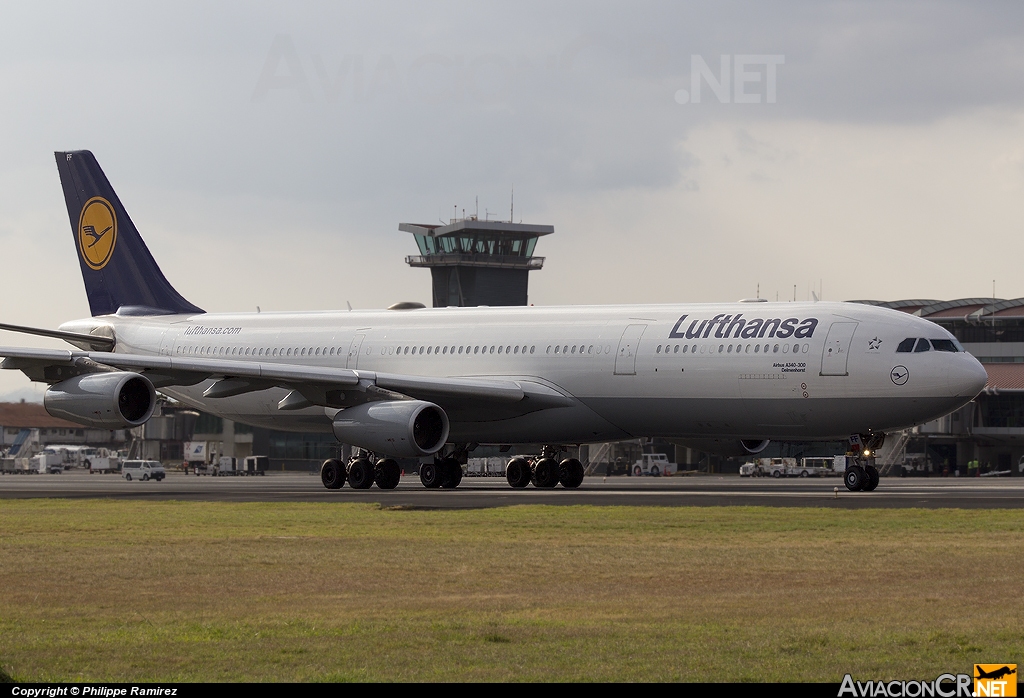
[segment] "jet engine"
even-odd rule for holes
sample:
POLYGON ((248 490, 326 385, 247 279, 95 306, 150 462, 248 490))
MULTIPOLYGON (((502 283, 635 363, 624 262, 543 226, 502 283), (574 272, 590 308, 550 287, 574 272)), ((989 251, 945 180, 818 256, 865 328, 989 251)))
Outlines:
POLYGON ((342 410, 334 417, 333 432, 339 441, 372 451, 379 454, 397 457, 419 457, 432 455, 443 447, 449 434, 449 422, 446 414, 440 407, 432 403, 418 400, 397 400, 369 402, 342 410))
POLYGON ((762 452, 771 442, 767 439, 746 439, 736 440, 707 438, 707 439, 672 440, 673 443, 692 449, 726 457, 751 455, 762 452))
POLYGON ((150 380, 135 372, 116 371, 103 373, 91 373, 67 379, 48 388, 44 395, 44 406, 49 415, 93 427, 109 429, 133 428, 144 424, 152 416, 156 403, 156 393, 150 380))

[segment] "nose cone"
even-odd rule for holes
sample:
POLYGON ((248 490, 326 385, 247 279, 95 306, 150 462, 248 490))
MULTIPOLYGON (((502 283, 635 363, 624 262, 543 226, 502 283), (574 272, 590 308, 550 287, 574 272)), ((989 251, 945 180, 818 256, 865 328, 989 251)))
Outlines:
POLYGON ((972 399, 983 390, 988 380, 988 375, 982 364, 974 357, 969 354, 965 354, 957 357, 963 360, 957 361, 955 366, 951 367, 948 376, 950 394, 954 397, 972 399))

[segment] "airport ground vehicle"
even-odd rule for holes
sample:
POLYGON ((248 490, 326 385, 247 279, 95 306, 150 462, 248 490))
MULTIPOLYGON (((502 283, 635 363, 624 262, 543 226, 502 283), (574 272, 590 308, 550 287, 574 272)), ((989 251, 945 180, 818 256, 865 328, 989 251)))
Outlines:
POLYGON ((671 475, 676 473, 678 469, 678 465, 669 461, 667 455, 662 453, 657 453, 653 454, 642 454, 640 459, 634 462, 631 473, 635 476, 647 475, 652 476, 658 476, 671 475))
POLYGON ((505 467, 508 459, 496 456, 489 457, 469 458, 466 465, 465 471, 465 475, 470 476, 484 477, 491 476, 503 476, 505 472, 505 467))
POLYGON ((106 455, 102 456, 98 455, 89 459, 87 466, 90 474, 97 473, 114 473, 118 471, 120 463, 119 458, 115 455, 106 455))
POLYGON ((845 467, 845 462, 837 472, 836 468, 838 463, 837 459, 845 459, 845 456, 833 457, 805 457, 801 459, 798 475, 803 477, 816 476, 841 475, 845 467))
POLYGON ((411 308, 402 304, 380 311, 293 313, 206 313, 179 294, 164 276, 90 151, 55 152, 91 315, 52 330, 4 325, 4 329, 63 339, 77 350, 0 348, 4 367, 23 371, 30 379, 49 383, 43 402, 52 415, 99 428, 135 428, 149 420, 155 410, 157 389, 185 405, 246 424, 290 431, 320 431, 358 448, 349 463, 329 458, 320 469, 325 488, 397 487, 400 470, 395 458, 420 458, 420 481, 428 488, 458 486, 472 445, 542 444, 540 459, 511 458, 505 476, 512 487, 578 487, 583 467, 573 458, 557 461, 565 446, 658 436, 727 455, 760 452, 770 440, 827 440, 863 434, 866 439, 941 417, 972 400, 987 383, 986 370, 945 330, 929 321, 889 309, 853 303, 773 303, 754 298, 739 303, 544 307, 411 308))
POLYGON ((5 457, 0 460, 0 473, 7 474, 26 474, 32 472, 32 463, 30 458, 26 457, 5 457))
POLYGON ((784 477, 816 477, 830 475, 841 475, 845 469, 847 456, 829 456, 827 457, 804 457, 798 460, 794 458, 763 458, 743 464, 740 469, 740 475, 753 477, 768 476, 777 478, 784 477))
POLYGON ((32 471, 40 473, 58 474, 64 472, 64 459, 62 454, 47 450, 39 452, 31 458, 31 467, 32 471))
POLYGON ((158 461, 142 460, 127 460, 122 463, 121 473, 124 479, 128 481, 136 480, 147 481, 151 480, 162 481, 166 476, 164 468, 158 461))
POLYGON ((269 468, 269 457, 265 456, 247 456, 243 461, 239 474, 255 476, 255 475, 264 476, 269 468))

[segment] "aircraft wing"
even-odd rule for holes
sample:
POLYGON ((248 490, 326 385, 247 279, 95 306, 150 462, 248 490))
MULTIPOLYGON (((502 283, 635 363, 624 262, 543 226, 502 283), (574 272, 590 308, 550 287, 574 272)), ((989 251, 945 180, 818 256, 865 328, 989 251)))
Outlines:
POLYGON ((574 404, 570 398, 547 386, 536 382, 488 377, 433 377, 395 374, 327 367, 209 358, 155 356, 123 353, 0 347, 0 368, 22 370, 30 379, 52 384, 81 374, 119 370, 135 371, 149 378, 157 388, 195 385, 209 379, 216 381, 203 392, 206 398, 228 397, 273 387, 285 388, 294 391, 279 404, 279 409, 296 409, 314 405, 345 407, 371 400, 416 398, 433 401, 448 409, 464 410, 479 406, 503 407, 517 413, 574 404))

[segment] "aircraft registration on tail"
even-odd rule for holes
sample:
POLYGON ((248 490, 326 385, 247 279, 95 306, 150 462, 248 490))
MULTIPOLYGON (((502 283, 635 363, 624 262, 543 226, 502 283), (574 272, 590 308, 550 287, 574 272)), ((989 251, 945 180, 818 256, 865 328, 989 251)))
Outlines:
MULTIPOLYGON (((577 459, 556 460, 565 446, 654 436, 738 453, 757 453, 772 440, 823 440, 862 435, 868 440, 943 416, 973 399, 986 385, 986 371, 947 331, 928 321, 893 310, 858 304, 745 301, 737 303, 546 307, 426 308, 330 312, 207 313, 181 296, 166 279, 90 151, 55 153, 92 317, 67 322, 55 330, 4 325, 0 328, 65 339, 74 350, 0 348, 3 366, 48 384, 43 403, 50 414, 90 426, 119 429, 140 426, 153 414, 158 392, 202 411, 252 425, 282 430, 332 433, 341 442, 359 448, 351 461, 328 460, 320 472, 325 487, 395 488, 399 481, 398 457, 420 458, 420 478, 425 487, 458 487, 467 453, 477 444, 543 444, 542 458, 511 458, 506 473, 511 487, 579 487, 585 471, 577 459)), ((858 467, 846 474, 850 489, 874 489, 878 473, 858 467)))

